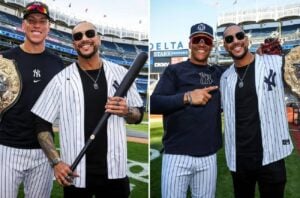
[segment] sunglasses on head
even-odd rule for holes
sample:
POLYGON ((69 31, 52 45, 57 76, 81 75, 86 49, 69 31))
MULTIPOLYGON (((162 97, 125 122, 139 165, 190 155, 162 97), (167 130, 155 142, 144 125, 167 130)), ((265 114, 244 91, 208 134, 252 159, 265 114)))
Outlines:
POLYGON ((27 6, 26 11, 35 11, 36 10, 43 14, 47 14, 45 15, 49 14, 47 13, 47 9, 42 5, 32 5, 28 7, 27 6))
POLYGON ((209 46, 211 46, 213 43, 212 39, 204 36, 195 36, 197 37, 193 37, 191 41, 192 44, 198 44, 203 43, 209 46))
MULTIPOLYGON (((227 44, 229 44, 233 42, 234 40, 234 36, 232 35, 227 35, 229 36, 225 36, 224 39, 227 44)), ((237 38, 239 40, 243 40, 245 37, 245 33, 243 32, 239 32, 235 34, 235 38, 237 38)))
POLYGON ((95 30, 91 29, 84 32, 85 33, 81 32, 78 32, 73 34, 72 36, 74 41, 80 41, 83 37, 83 35, 84 33, 87 38, 91 38, 95 37, 96 33, 95 30))

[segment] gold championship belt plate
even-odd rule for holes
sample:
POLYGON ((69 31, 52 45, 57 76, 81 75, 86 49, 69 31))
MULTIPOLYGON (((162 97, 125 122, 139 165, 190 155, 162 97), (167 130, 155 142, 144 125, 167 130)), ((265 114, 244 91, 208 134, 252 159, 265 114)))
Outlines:
POLYGON ((16 65, 14 61, 4 58, 0 58, 0 119, 5 111, 7 110, 16 103, 18 99, 21 92, 21 80, 19 72, 16 65))
POLYGON ((294 48, 285 56, 284 74, 284 78, 286 82, 290 87, 292 92, 295 93, 300 99, 300 46, 298 46, 294 48))

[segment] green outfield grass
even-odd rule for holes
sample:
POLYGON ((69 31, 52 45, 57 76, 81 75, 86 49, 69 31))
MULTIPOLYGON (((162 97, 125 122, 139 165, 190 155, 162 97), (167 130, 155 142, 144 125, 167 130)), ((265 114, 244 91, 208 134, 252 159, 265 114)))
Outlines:
POLYGON ((126 128, 130 130, 136 131, 138 132, 147 133, 148 129, 148 124, 140 124, 136 125, 130 124, 132 125, 127 125, 126 128))
MULTIPOLYGON (((300 181, 299 177, 300 173, 300 158, 298 152, 297 154, 295 149, 291 156, 286 159, 287 179, 287 183, 285 193, 285 198, 300 198, 300 181)), ((226 165, 225 158, 224 147, 217 153, 218 161, 218 168, 217 189, 216 198, 233 198, 233 190, 231 176, 226 165)), ((158 157, 150 162, 150 190, 151 198, 157 198, 161 197, 160 190, 160 185, 161 157, 158 157)), ((150 122, 150 135, 151 149, 159 150, 162 148, 161 144, 162 128, 162 124, 159 122, 150 122)), ((258 192, 256 197, 258 198, 258 192)))
POLYGON ((147 133, 148 131, 148 112, 145 112, 143 118, 142 123, 140 124, 127 124, 126 127, 127 129, 140 132, 147 133))

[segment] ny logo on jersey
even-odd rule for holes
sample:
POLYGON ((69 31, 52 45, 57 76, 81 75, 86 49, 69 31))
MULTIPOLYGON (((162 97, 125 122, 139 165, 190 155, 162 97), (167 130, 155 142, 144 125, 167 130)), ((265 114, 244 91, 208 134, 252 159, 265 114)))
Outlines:
POLYGON ((41 76, 40 70, 38 69, 34 69, 33 72, 33 77, 36 78, 40 78, 41 76))
POLYGON ((268 91, 272 91, 272 86, 274 87, 276 86, 275 82, 276 72, 275 72, 271 69, 270 68, 270 72, 268 77, 264 77, 264 82, 267 83, 268 87, 268 91))
POLYGON ((211 85, 213 82, 212 76, 210 74, 206 74, 206 73, 201 72, 199 73, 200 79, 200 84, 203 85, 211 85))
POLYGON ((33 72, 33 76, 34 80, 32 81, 35 83, 37 83, 42 80, 40 79, 41 77, 41 73, 39 69, 34 69, 33 72))

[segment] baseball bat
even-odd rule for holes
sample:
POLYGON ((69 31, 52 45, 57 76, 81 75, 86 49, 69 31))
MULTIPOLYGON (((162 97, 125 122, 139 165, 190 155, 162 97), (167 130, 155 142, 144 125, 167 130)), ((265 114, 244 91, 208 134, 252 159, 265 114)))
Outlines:
MULTIPOLYGON (((146 52, 142 52, 137 55, 137 56, 129 69, 127 73, 124 77, 119 87, 116 91, 114 95, 115 98, 115 96, 119 97, 123 97, 131 86, 135 79, 146 62, 148 57, 148 55, 146 52)), ((103 116, 101 118, 99 122, 90 136, 85 145, 80 152, 72 164, 70 168, 73 172, 74 171, 81 160, 87 149, 91 144, 95 138, 98 133, 103 127, 106 121, 112 113, 105 112, 103 116)))

